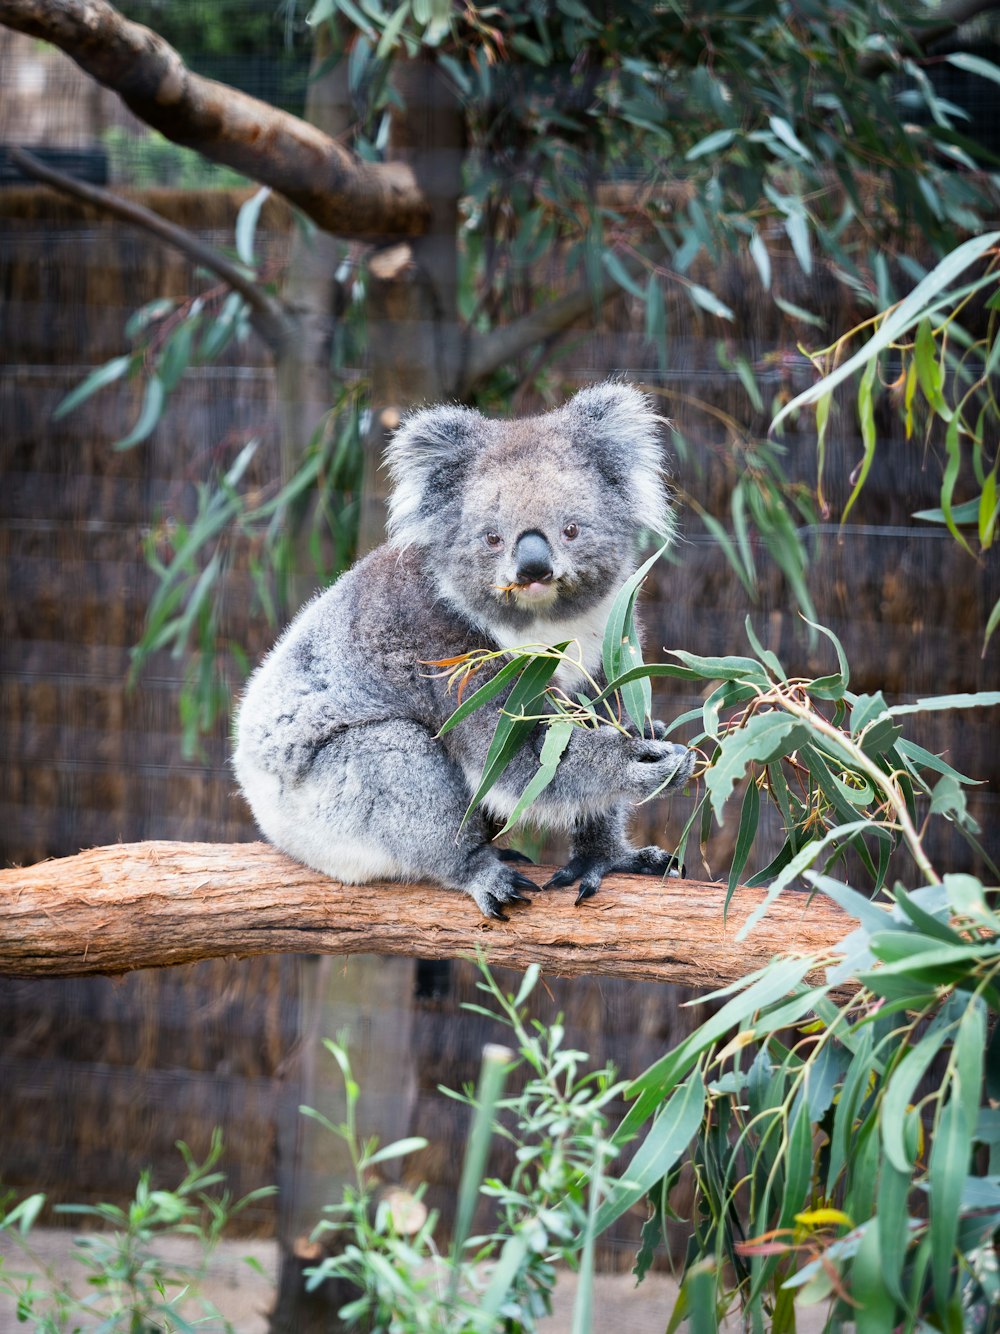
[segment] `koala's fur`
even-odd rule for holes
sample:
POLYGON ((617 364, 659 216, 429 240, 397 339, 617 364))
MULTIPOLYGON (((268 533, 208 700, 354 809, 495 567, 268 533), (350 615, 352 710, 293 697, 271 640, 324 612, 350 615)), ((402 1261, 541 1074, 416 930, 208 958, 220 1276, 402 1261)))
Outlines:
MULTIPOLYGON (((588 672, 600 680, 603 627, 616 590, 634 569, 637 530, 669 531, 668 499, 662 476, 657 418, 643 394, 623 382, 610 382, 583 390, 558 410, 525 420, 490 420, 466 407, 421 409, 405 420, 391 443, 390 539, 304 608, 248 683, 236 721, 235 771, 259 825, 270 841, 302 862, 348 884, 383 878, 434 880, 470 894, 485 915, 497 917, 532 884, 491 846, 479 811, 459 828, 482 769, 504 695, 437 740, 436 734, 457 705, 429 664, 477 649, 579 641, 588 672)), ((625 831, 628 808, 665 783, 677 787, 692 771, 691 753, 660 738, 624 735, 612 728, 575 729, 552 782, 532 808, 533 818, 573 830, 572 858, 550 883, 580 882, 580 900, 592 895, 609 870, 667 872, 673 861, 661 848, 632 848, 625 831)), ((485 805, 492 816, 506 817, 537 768, 544 728, 539 727, 488 795, 485 805)), ((473 689, 491 674, 488 666, 474 677, 473 689)))

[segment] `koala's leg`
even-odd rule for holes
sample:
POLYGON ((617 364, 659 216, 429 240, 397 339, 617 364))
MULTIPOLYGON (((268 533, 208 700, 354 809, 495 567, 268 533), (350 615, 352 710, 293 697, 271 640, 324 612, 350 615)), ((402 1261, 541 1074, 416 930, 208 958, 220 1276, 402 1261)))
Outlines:
POLYGON ((580 886, 576 901, 577 905, 596 893, 605 875, 616 872, 622 873, 679 876, 684 874, 675 856, 654 845, 636 848, 631 845, 626 834, 626 808, 621 806, 605 813, 579 818, 574 828, 572 854, 569 862, 552 876, 544 887, 563 887, 579 880, 580 886))
POLYGON ((283 796, 287 804, 281 839, 264 830, 274 842, 307 864, 347 883, 362 883, 379 878, 434 881, 470 894, 485 915, 505 920, 502 905, 527 901, 520 891, 538 887, 500 857, 488 843, 481 818, 476 812, 459 831, 471 794, 463 773, 426 729, 414 722, 398 721, 347 728, 321 750, 308 774, 283 796))

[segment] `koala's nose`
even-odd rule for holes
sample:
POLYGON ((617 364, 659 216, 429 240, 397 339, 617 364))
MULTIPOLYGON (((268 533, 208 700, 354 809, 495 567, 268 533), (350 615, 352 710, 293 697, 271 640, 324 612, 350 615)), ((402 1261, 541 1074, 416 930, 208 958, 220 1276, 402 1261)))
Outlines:
POLYGON ((545 537, 539 531, 533 530, 524 533, 518 538, 514 548, 515 576, 519 583, 546 582, 553 578, 552 551, 545 537))

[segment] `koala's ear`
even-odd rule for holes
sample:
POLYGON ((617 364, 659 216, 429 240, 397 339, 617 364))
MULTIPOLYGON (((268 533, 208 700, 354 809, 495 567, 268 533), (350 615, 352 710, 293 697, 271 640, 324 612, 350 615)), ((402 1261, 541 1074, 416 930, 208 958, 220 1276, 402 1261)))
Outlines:
POLYGON ((483 439, 486 422, 476 410, 458 406, 439 406, 419 410, 404 418, 387 449, 387 462, 393 487, 388 506, 388 529, 390 540, 398 546, 427 545, 441 536, 441 512, 456 496, 467 466, 483 439))
POLYGON ((662 417, 654 411, 651 400, 633 385, 619 380, 612 380, 580 390, 564 407, 575 437, 599 452, 598 465, 629 491, 637 528, 647 528, 666 539, 673 529, 668 491, 663 470, 663 449, 661 439, 662 417))

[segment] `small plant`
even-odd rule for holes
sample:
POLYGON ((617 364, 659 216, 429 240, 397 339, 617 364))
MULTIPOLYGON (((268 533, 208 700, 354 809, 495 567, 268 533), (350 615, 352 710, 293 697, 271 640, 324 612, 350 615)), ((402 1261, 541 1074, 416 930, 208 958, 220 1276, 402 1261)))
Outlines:
POLYGON ((230 1330, 229 1322, 199 1293, 212 1253, 229 1221, 248 1205, 273 1191, 262 1187, 237 1201, 216 1190, 225 1175, 215 1170, 223 1151, 221 1133, 215 1130, 206 1159, 199 1163, 184 1143, 177 1143, 187 1171, 174 1190, 153 1189, 148 1171, 141 1175, 133 1202, 126 1209, 110 1204, 56 1206, 56 1212, 98 1219, 103 1228, 74 1238, 71 1273, 58 1274, 39 1265, 30 1243, 30 1232, 46 1200, 38 1193, 12 1206, 9 1198, 0 1203, 0 1228, 17 1239, 27 1259, 34 1260, 34 1272, 17 1273, 0 1259, 0 1291, 16 1299, 18 1320, 43 1334, 92 1329, 112 1334, 142 1334, 146 1331, 183 1332, 201 1326, 230 1330), (186 1238, 198 1243, 199 1255, 194 1263, 164 1257, 158 1246, 167 1238, 186 1238), (86 1296, 77 1295, 82 1286, 90 1289, 86 1296))
POLYGON ((338 1313, 350 1326, 429 1334, 529 1334, 550 1311, 558 1260, 581 1270, 573 1329, 589 1330, 594 1241, 607 1161, 616 1152, 607 1136, 607 1107, 622 1091, 610 1068, 584 1073, 585 1054, 566 1048, 561 1020, 547 1026, 526 1019, 524 1007, 539 977, 539 968, 529 967, 516 994, 505 994, 484 966, 480 989, 492 997, 496 1008, 467 1007, 507 1024, 517 1049, 486 1047, 478 1091, 442 1091, 474 1108, 449 1251, 443 1255, 434 1243, 435 1215, 402 1213, 389 1198, 376 1203, 371 1168, 425 1146, 424 1140, 408 1139, 383 1147, 360 1140, 356 1121, 357 1091, 344 1045, 329 1040, 325 1044, 344 1075, 347 1117, 339 1126, 311 1108, 301 1109, 346 1142, 356 1176, 340 1204, 329 1206, 315 1234, 334 1251, 307 1274, 310 1289, 331 1278, 348 1279, 360 1293, 338 1313), (515 1147, 515 1166, 508 1181, 483 1176, 492 1136, 503 1137, 515 1147), (470 1235, 479 1195, 491 1199, 495 1220, 487 1234, 470 1235), (505 1078, 518 1066, 528 1073, 522 1093, 502 1097, 505 1078))

